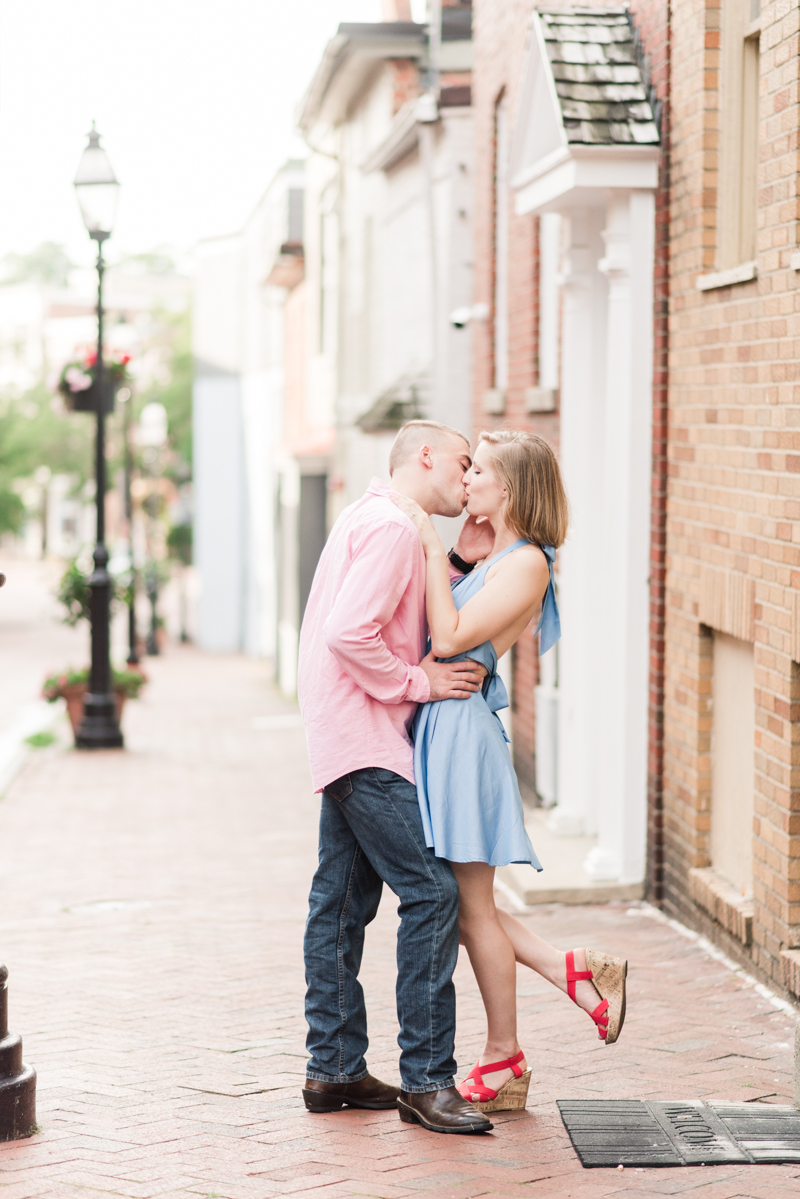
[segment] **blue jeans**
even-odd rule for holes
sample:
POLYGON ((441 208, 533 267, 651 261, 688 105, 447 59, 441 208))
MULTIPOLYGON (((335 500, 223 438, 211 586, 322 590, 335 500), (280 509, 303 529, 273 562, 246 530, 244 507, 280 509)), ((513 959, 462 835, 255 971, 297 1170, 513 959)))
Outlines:
POLYGON ((310 1056, 306 1076, 325 1082, 355 1082, 366 1076, 367 1022, 363 991, 358 979, 366 927, 376 916, 384 881, 399 899, 400 925, 397 944, 397 1010, 400 1027, 400 1072, 403 1090, 425 1093, 454 1085, 455 992, 452 977, 458 954, 458 886, 449 864, 426 848, 415 787, 396 773, 380 768, 366 768, 344 776, 328 786, 322 794, 318 867, 312 884, 305 938, 307 1045, 310 1056))

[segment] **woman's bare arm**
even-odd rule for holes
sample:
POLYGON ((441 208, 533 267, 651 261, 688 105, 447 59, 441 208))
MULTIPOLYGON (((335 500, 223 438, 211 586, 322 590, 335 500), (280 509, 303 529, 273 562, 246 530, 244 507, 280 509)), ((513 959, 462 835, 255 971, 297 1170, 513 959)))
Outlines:
POLYGON ((549 566, 543 553, 534 546, 522 547, 491 567, 483 588, 459 610, 455 606, 450 585, 449 566, 444 547, 426 513, 410 498, 394 494, 393 501, 412 521, 420 534, 427 560, 426 606, 433 655, 442 658, 452 657, 520 626, 513 643, 541 604, 549 582, 549 566))
POLYGON ((493 567, 482 588, 458 611, 455 606, 450 586, 448 564, 443 548, 432 547, 427 554, 426 603, 432 650, 435 656, 449 658, 487 641, 493 641, 513 626, 520 625, 519 632, 525 627, 541 604, 549 582, 549 569, 546 557, 535 547, 522 547, 493 567))

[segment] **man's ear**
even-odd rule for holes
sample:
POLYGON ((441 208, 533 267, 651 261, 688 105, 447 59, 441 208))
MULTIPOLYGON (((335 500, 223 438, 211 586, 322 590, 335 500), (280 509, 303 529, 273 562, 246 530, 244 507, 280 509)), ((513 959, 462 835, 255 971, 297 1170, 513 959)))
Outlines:
POLYGON ((433 461, 430 446, 424 445, 420 448, 419 455, 420 462, 425 469, 433 469, 433 461))

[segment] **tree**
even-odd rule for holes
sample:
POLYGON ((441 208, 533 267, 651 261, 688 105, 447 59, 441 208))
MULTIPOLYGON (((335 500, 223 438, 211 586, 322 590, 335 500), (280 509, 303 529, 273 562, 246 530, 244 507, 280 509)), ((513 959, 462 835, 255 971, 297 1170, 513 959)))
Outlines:
POLYGON ((166 249, 158 248, 151 251, 123 256, 118 265, 122 268, 131 267, 142 273, 153 274, 172 274, 176 269, 174 259, 166 249))
POLYGON ((46 240, 27 254, 8 253, 3 260, 4 274, 1 284, 13 284, 23 282, 37 282, 48 283, 63 287, 67 285, 70 272, 75 268, 62 245, 46 240))
POLYGON ((91 476, 93 425, 83 414, 63 414, 43 383, 20 398, 0 400, 0 532, 18 533, 24 523, 25 509, 15 485, 17 480, 30 478, 39 466, 47 465, 53 473, 66 473, 75 476, 78 486, 91 476))

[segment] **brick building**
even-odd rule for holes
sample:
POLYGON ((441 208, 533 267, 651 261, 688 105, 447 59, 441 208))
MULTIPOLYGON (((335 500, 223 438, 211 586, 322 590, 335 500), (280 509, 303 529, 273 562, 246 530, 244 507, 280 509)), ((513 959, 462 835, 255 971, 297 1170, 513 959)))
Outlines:
POLYGON ((598 832, 597 870, 623 878, 638 870, 651 897, 777 984, 800 995, 800 806, 796 725, 800 692, 800 558, 797 529, 800 458, 797 327, 798 6, 751 0, 640 0, 625 9, 479 0, 475 7, 476 298, 490 315, 473 329, 475 428, 512 424, 540 431, 559 448, 574 507, 574 533, 560 558, 565 634, 559 662, 538 661, 532 637, 516 648, 514 694, 515 755, 521 779, 555 805, 551 827, 598 832))
POLYGON ((720 4, 679 3, 674 6, 672 33, 673 178, 671 271, 670 406, 664 775, 663 894, 668 906, 720 938, 729 951, 752 962, 775 982, 800 995, 800 861, 797 732, 800 637, 798 525, 800 483, 797 321, 798 6, 724 1, 720 4))

